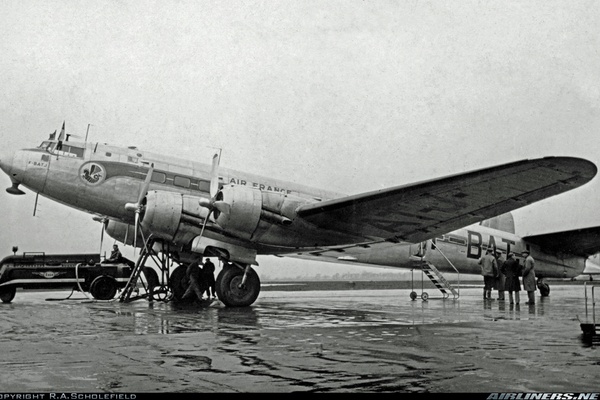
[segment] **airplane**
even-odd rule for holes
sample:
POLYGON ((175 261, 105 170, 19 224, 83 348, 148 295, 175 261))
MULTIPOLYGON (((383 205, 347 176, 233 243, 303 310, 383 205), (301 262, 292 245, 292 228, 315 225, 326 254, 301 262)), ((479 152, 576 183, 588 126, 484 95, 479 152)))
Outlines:
MULTIPOLYGON (((573 157, 549 157, 520 160, 490 167, 354 195, 347 195, 221 167, 217 153, 210 164, 140 150, 136 147, 121 147, 96 142, 65 140, 64 127, 57 139, 54 133, 38 146, 0 155, 0 167, 10 178, 9 194, 22 195, 21 185, 37 194, 90 214, 103 223, 103 231, 119 242, 139 248, 147 252, 159 245, 163 255, 177 263, 187 262, 197 256, 217 256, 226 263, 216 278, 217 297, 227 307, 242 307, 252 305, 260 293, 260 280, 253 266, 258 255, 272 255, 351 264, 427 270, 429 266, 437 273, 452 272, 480 275, 479 259, 489 246, 506 255, 511 252, 519 256, 527 247, 536 261, 536 276, 547 278, 571 278, 581 274, 590 256, 600 251, 600 227, 519 237, 515 233, 512 211, 549 197, 575 189, 592 180, 598 171, 596 165, 585 159, 573 157)), ((177 285, 169 281, 169 289, 178 292, 177 285)))

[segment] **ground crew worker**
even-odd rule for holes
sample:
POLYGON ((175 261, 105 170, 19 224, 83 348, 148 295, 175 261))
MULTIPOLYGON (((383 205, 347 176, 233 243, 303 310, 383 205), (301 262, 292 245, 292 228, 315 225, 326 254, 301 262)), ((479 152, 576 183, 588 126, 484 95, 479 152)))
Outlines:
POLYGON ((208 257, 207 259, 206 257, 203 269, 204 277, 207 286, 206 291, 208 298, 216 298, 215 281, 214 273, 215 271, 215 266, 208 257))
POLYGON ((202 259, 198 256, 194 261, 189 264, 186 270, 186 275, 189 281, 189 285, 186 291, 182 297, 184 299, 191 297, 195 294, 198 300, 201 301, 203 300, 203 291, 201 288, 201 279, 202 270, 200 269, 199 262, 202 259))
POLYGON ((105 263, 116 263, 121 262, 123 257, 121 253, 117 244, 114 244, 109 258, 105 260, 105 263))
POLYGON ((488 300, 492 300, 491 292, 498 269, 496 259, 492 254, 493 249, 492 246, 488 247, 485 255, 479 259, 478 263, 481 265, 481 273, 484 279, 484 284, 483 297, 488 300))

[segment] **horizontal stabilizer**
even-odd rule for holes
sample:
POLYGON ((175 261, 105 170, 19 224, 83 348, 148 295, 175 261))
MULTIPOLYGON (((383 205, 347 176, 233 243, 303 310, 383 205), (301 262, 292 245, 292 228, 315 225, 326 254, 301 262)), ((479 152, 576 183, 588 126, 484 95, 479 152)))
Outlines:
POLYGON ((539 246, 548 251, 559 252, 581 256, 588 257, 595 254, 600 251, 600 226, 580 229, 542 234, 523 237, 525 241, 539 246))

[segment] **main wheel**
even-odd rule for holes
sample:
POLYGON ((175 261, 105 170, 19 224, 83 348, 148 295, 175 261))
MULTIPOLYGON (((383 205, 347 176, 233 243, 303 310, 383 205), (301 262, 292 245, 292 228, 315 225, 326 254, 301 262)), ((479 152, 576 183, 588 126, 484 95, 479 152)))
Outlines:
POLYGON ((16 287, 10 287, 6 288, 0 288, 0 300, 4 303, 10 303, 14 298, 16 294, 16 287))
POLYGON ((117 283, 114 278, 109 276, 103 275, 95 278, 92 282, 90 286, 90 292, 92 296, 96 299, 101 300, 109 300, 114 298, 117 292, 118 287, 117 283))
POLYGON ((188 284, 186 273, 186 266, 178 266, 170 275, 169 281, 169 285, 172 291, 173 297, 176 301, 181 301, 183 296, 187 290, 188 284))
POLYGON ((223 268, 217 277, 216 282, 216 288, 217 296, 221 302, 230 307, 242 307, 249 306, 254 303, 258 296, 260 291, 260 280, 257 274, 252 268, 248 268, 248 273, 244 285, 241 285, 244 274, 244 270, 233 266, 231 267, 223 268))

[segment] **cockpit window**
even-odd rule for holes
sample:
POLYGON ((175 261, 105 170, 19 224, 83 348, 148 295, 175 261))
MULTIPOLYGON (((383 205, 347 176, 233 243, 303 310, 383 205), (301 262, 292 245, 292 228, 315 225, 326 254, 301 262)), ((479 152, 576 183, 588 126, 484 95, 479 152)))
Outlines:
POLYGON ((37 147, 43 149, 44 149, 47 151, 51 151, 54 149, 55 143, 53 142, 48 141, 44 141, 37 147))
POLYGON ((51 143, 47 150, 54 154, 61 156, 71 157, 78 158, 83 158, 85 148, 67 144, 62 144, 62 146, 55 146, 55 143, 51 143))

